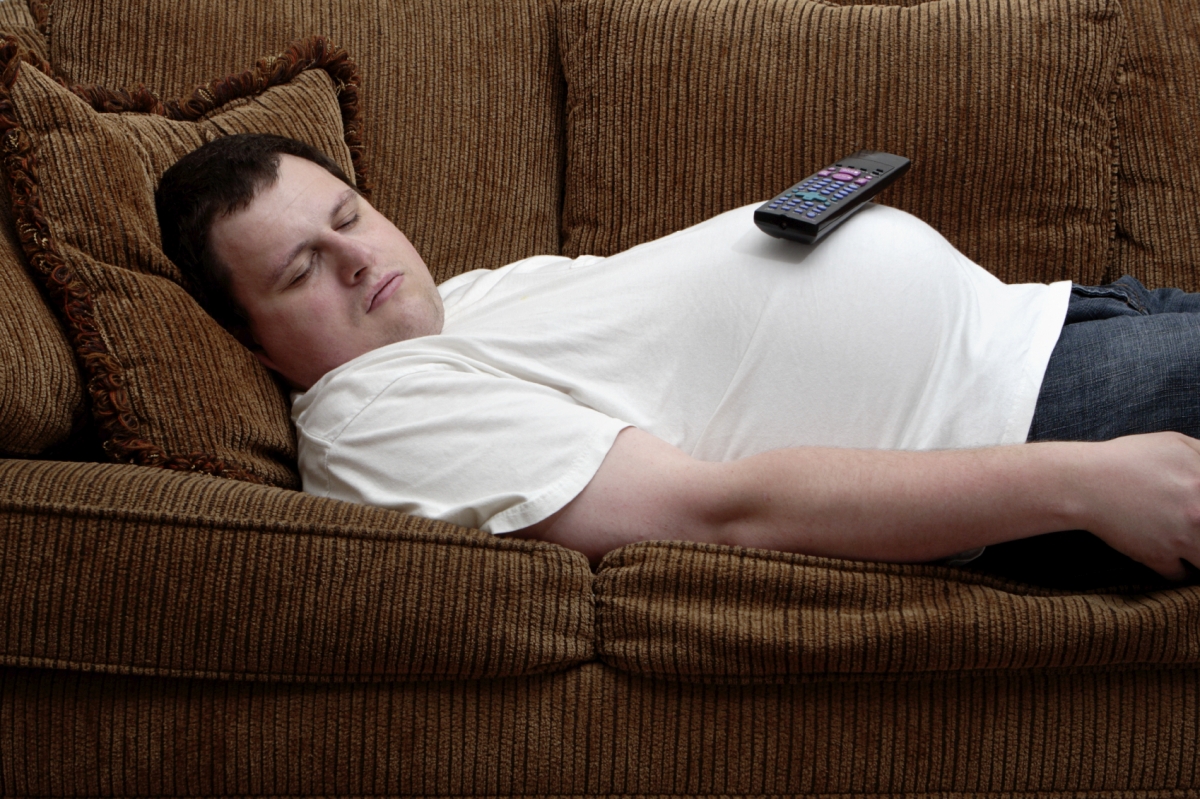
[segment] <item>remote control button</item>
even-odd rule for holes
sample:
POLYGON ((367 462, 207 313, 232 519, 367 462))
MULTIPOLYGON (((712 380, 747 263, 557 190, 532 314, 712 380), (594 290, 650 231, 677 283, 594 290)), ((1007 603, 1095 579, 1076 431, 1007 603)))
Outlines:
POLYGON ((859 178, 854 181, 855 184, 860 185, 866 185, 870 180, 869 176, 866 178, 859 178))
POLYGON ((817 215, 817 213, 809 211, 806 215, 807 218, 815 218, 817 215))
POLYGON ((822 170, 817 173, 817 175, 824 177, 828 176, 833 173, 829 170, 822 170))
POLYGON ((833 175, 833 179, 837 181, 846 181, 851 180, 854 176, 845 172, 840 172, 833 175))
POLYGON ((862 174, 861 170, 847 168, 842 170, 844 172, 856 177, 862 174))

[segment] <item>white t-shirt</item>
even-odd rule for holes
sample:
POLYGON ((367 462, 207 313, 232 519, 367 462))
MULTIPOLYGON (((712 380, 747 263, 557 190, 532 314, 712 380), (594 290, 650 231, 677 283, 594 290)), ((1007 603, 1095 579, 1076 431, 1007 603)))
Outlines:
POLYGON ((442 334, 412 339, 371 351, 329 372, 293 403, 304 491, 503 533, 536 523, 564 506, 589 483, 621 429, 632 424, 703 460, 730 460, 775 448, 808 445, 919 450, 1019 443, 1027 436, 1045 367, 1060 332, 1071 283, 1006 285, 954 249, 941 235, 913 216, 881 205, 865 208, 817 246, 771 239, 753 225, 751 205, 610 257, 532 257, 495 270, 470 271, 438 286, 446 307, 442 334))

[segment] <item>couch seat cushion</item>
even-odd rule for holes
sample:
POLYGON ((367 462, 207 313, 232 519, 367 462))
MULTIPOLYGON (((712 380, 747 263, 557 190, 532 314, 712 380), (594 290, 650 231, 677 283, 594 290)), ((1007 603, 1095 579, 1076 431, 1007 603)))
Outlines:
POLYGON ((596 580, 597 651, 604 662, 636 674, 684 680, 742 683, 794 682, 818 679, 904 679, 971 672, 1083 669, 1200 668, 1200 584, 1139 593, 1045 589, 945 567, 840 561, 785 553, 688 543, 646 543, 620 548, 603 559, 596 580))
POLYGON ((0 664, 7 666, 202 679, 325 683, 510 677, 559 670, 593 657, 592 576, 585 556, 553 545, 505 538, 375 508, 313 497, 290 490, 119 464, 77 464, 0 460, 0 609, 0 664))

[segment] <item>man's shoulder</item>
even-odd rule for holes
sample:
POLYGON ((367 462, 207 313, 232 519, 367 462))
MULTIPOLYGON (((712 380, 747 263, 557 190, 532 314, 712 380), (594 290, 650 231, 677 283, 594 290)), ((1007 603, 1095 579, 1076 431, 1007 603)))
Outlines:
POLYGON ((460 371, 470 368, 447 349, 439 346, 442 334, 421 337, 419 346, 414 346, 415 339, 381 347, 364 354, 327 373, 307 391, 293 396, 291 417, 300 431, 324 437, 333 436, 333 430, 371 406, 387 398, 403 394, 406 386, 419 382, 423 376, 450 371, 460 371))

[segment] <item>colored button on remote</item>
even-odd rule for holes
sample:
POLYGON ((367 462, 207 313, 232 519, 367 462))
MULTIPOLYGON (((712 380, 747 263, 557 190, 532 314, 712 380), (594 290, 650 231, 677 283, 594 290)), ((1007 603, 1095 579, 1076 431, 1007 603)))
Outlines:
POLYGON ((835 180, 844 182, 853 179, 854 176, 848 173, 844 172, 840 172, 833 175, 833 179, 835 180))

